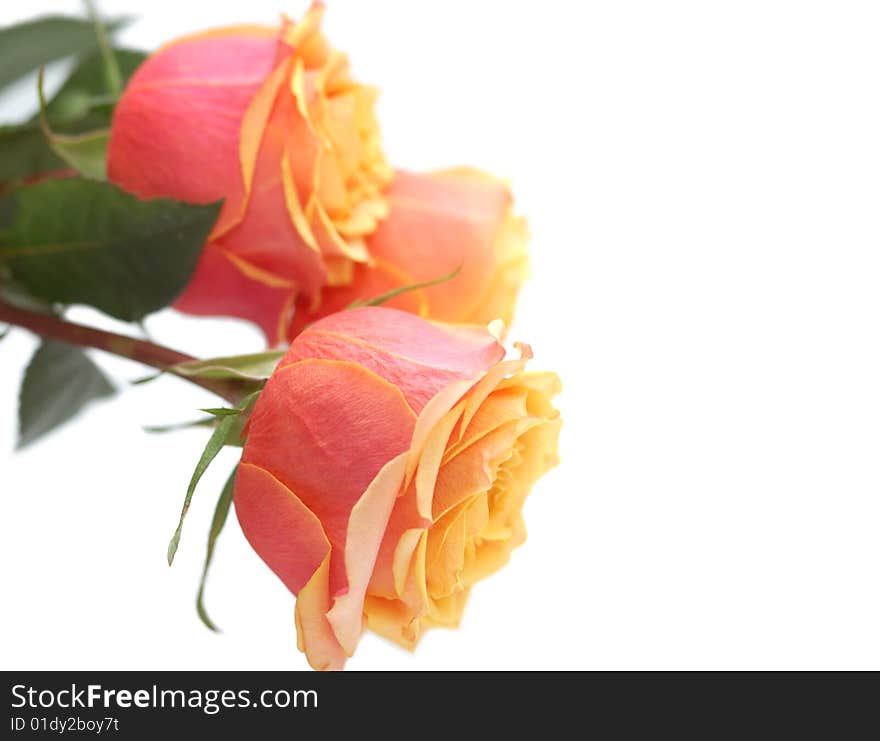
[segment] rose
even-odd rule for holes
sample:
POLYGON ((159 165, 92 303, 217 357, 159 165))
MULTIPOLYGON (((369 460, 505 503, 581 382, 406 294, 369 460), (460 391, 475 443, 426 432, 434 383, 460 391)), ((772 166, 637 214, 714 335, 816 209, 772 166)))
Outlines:
POLYGON ((411 649, 426 626, 456 626, 471 585, 503 565, 513 549, 525 539, 520 507, 535 480, 556 462, 556 443, 561 420, 549 400, 560 388, 555 374, 522 372, 532 352, 520 344, 521 359, 504 360, 504 350, 490 330, 475 326, 436 324, 391 308, 369 307, 334 314, 315 323, 296 338, 256 403, 235 484, 234 504, 243 533, 258 554, 296 596, 298 645, 316 669, 339 669, 354 651, 364 625, 411 649))
POLYGON ((402 294, 389 301, 386 305, 413 312, 430 319, 452 322, 487 323, 499 317, 509 325, 519 288, 529 270, 526 249, 527 231, 525 221, 511 212, 512 198, 508 189, 501 181, 478 171, 464 168, 429 174, 415 174, 398 171, 389 191, 390 214, 366 240, 371 260, 355 266, 353 281, 347 285, 326 288, 316 309, 306 301, 299 301, 291 327, 291 336, 316 319, 342 309, 358 299, 370 299, 398 287, 431 281, 461 268, 455 278, 423 289, 402 294))
POLYGON ((139 197, 171 197, 199 203, 225 200, 192 281, 175 306, 192 314, 238 316, 259 323, 272 341, 284 338, 290 309, 297 294, 315 298, 322 286, 349 282, 354 263, 368 260, 364 239, 388 210, 383 190, 392 176, 380 149, 378 128, 373 113, 375 91, 352 80, 347 58, 330 47, 319 28, 324 7, 315 3, 299 23, 285 20, 280 30, 257 27, 237 27, 212 31, 174 41, 149 58, 132 77, 114 113, 108 153, 108 178, 139 197))
MULTIPOLYGON (((398 171, 387 193, 391 212, 365 240, 371 260, 355 265, 352 281, 349 285, 324 287, 319 303, 305 298, 299 299, 288 333, 291 339, 315 320, 345 308, 356 300, 369 300, 394 289, 439 278, 459 270, 453 278, 429 287, 405 292, 388 301, 386 305, 436 320, 485 324, 499 317, 509 325, 519 289, 528 272, 526 221, 512 213, 512 196, 502 181, 475 170, 459 169, 426 174, 398 171)), ((273 328, 288 299, 287 294, 265 283, 238 281, 223 299, 231 313, 244 317, 254 306, 266 307, 264 313, 273 328)))

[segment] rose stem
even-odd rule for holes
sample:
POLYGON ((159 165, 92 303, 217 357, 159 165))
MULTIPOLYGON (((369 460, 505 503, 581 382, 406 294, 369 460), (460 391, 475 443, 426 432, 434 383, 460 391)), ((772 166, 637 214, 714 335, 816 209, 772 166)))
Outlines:
POLYGON ((0 321, 26 329, 42 337, 84 347, 94 348, 147 365, 156 369, 172 373, 214 393, 235 405, 248 393, 243 386, 233 380, 207 379, 175 374, 171 367, 180 363, 196 360, 196 358, 153 343, 123 335, 93 328, 71 322, 49 315, 19 308, 0 300, 0 321))

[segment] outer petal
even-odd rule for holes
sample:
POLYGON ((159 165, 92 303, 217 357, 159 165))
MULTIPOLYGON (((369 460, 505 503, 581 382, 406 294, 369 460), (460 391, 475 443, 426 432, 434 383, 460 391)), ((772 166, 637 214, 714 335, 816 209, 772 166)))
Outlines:
MULTIPOLYGON (((361 299, 370 300, 401 286, 412 285, 417 282, 413 277, 397 266, 374 257, 370 265, 354 264, 352 275, 347 285, 323 289, 320 306, 315 312, 310 309, 310 300, 302 299, 297 301, 296 309, 287 334, 291 341, 311 324, 322 317, 344 310, 355 301, 361 299)), ((402 293, 382 305, 387 308, 394 308, 424 317, 429 316, 429 307, 424 288, 402 293)))
POLYGON ((466 170, 421 175, 398 171, 389 192, 390 215, 367 240, 371 254, 396 265, 420 282, 440 277, 462 266, 461 273, 449 281, 426 289, 432 318, 448 321, 471 321, 479 302, 496 275, 495 238, 512 201, 509 191, 500 181, 466 170))
POLYGON ((363 613, 364 599, 379 549, 385 535, 389 519, 404 478, 407 454, 403 453, 384 466, 352 510, 345 544, 345 564, 349 585, 349 592, 337 598, 327 617, 338 640, 348 655, 353 653, 363 629, 363 613))
MULTIPOLYGON (((314 294, 324 282, 326 275, 320 253, 308 244, 305 237, 297 230, 285 190, 283 161, 288 140, 292 138, 305 147, 314 137, 306 131, 296 134, 290 130, 302 118, 291 96, 283 91, 276 96, 269 120, 262 133, 253 176, 253 181, 242 220, 233 228, 221 236, 218 242, 223 248, 263 270, 268 274, 290 281, 300 290, 314 294)), ((288 59, 279 69, 281 80, 285 71, 292 64, 288 59)))
MULTIPOLYGON (((300 306, 291 327, 294 336, 307 324, 360 298, 371 298, 392 288, 433 280, 462 267, 456 278, 423 290, 425 304, 418 307, 419 313, 432 319, 454 322, 486 323, 498 317, 509 323, 518 290, 529 270, 526 252, 527 231, 524 220, 511 215, 511 195, 503 182, 473 170, 460 169, 421 175, 398 170, 389 191, 390 214, 367 240, 367 246, 376 267, 358 268, 350 285, 324 288, 321 306, 313 312, 305 302, 300 306), (386 266, 394 266, 398 276, 390 276, 386 266)), ((390 302, 392 306, 412 311, 413 307, 390 302)))
POLYGON ((407 485, 415 474, 417 467, 431 469, 430 475, 421 470, 423 494, 419 498, 421 514, 430 518, 430 511, 427 507, 426 498, 433 486, 428 483, 434 480, 439 464, 435 455, 424 456, 428 442, 444 416, 453 411, 460 399, 464 399, 458 424, 458 437, 462 438, 473 416, 482 402, 496 386, 504 382, 505 377, 521 370, 532 356, 530 346, 523 344, 516 344, 523 357, 499 362, 472 378, 450 384, 429 401, 417 419, 410 448, 406 479, 407 485))
POLYGON ((346 656, 334 633, 326 616, 330 606, 330 600, 328 587, 329 577, 329 556, 324 559, 312 578, 299 593, 295 609, 298 648, 305 653, 310 665, 317 670, 341 670, 344 666, 346 656))
POLYGON ((404 531, 394 555, 394 567, 397 598, 391 599, 375 596, 372 587, 365 601, 365 612, 368 626, 381 635, 412 651, 420 635, 419 621, 429 607, 425 573, 427 533, 424 529, 404 531))
POLYGON ((440 391, 457 381, 477 378, 504 357, 504 349, 487 329, 480 327, 456 326, 429 323, 408 313, 382 307, 365 307, 360 309, 334 314, 316 323, 294 341, 280 366, 305 358, 341 359, 360 364, 398 387, 416 413, 420 413, 430 399, 440 391))
MULTIPOLYGON (((484 403, 505 376, 521 371, 532 354, 526 345, 520 345, 520 349, 525 351, 523 358, 499 362, 470 384, 465 393, 455 383, 436 396, 424 410, 417 421, 410 450, 408 477, 415 475, 418 509, 425 518, 437 517, 463 498, 480 491, 479 484, 489 484, 498 464, 497 453, 483 458, 478 456, 464 465, 453 463, 451 467, 447 465, 475 439, 490 436, 506 427, 515 428, 530 418, 518 418, 514 412, 524 404, 523 400, 510 406, 490 404, 481 419, 477 413, 483 411, 484 403), (448 402, 461 399, 454 407, 448 402)), ((504 437, 508 444, 520 431, 504 437)), ((503 442, 499 451, 504 450, 503 442)))
POLYGON ((299 646, 315 669, 342 669, 346 656, 335 637, 326 616, 329 605, 329 566, 331 549, 319 520, 292 491, 265 470, 243 462, 236 477, 234 500, 237 516, 246 537, 254 549, 293 593, 298 595, 296 606, 296 620, 299 646))
POLYGON ((501 318, 507 326, 512 322, 517 296, 530 271, 530 262, 526 248, 529 238, 529 230, 524 218, 508 214, 504 219, 495 240, 496 266, 495 277, 467 320, 475 323, 488 322, 496 318, 501 318))
POLYGON ((260 279, 255 270, 250 276, 242 269, 243 261, 233 262, 228 255, 214 243, 209 243, 203 250, 197 269, 199 279, 191 281, 182 295, 174 304, 177 309, 195 315, 238 317, 252 321, 263 330, 270 345, 282 341, 284 337, 285 321, 294 300, 294 290, 278 282, 271 284, 264 279, 260 279))
POLYGON ((254 549, 284 583, 292 593, 297 594, 312 577, 331 550, 320 521, 290 489, 266 470, 248 463, 241 463, 236 478, 234 496, 236 512, 244 534, 254 549))
POLYGON ((274 67, 277 40, 265 33, 240 30, 240 34, 210 34, 190 38, 167 47, 145 61, 132 78, 115 110, 108 152, 108 171, 110 179, 126 189, 144 198, 162 196, 203 203, 226 198, 220 222, 238 214, 244 194, 239 148, 239 132, 243 117, 254 95, 274 67))
POLYGON ((367 369, 346 362, 322 360, 306 360, 280 367, 266 385, 251 417, 247 444, 242 459, 269 472, 298 496, 305 506, 317 516, 332 547, 329 580, 330 596, 343 595, 349 584, 345 568, 345 546, 352 510, 384 465, 408 449, 415 418, 399 390, 367 369))
POLYGON ((421 535, 431 524, 431 520, 421 516, 417 509, 415 489, 412 484, 396 501, 387 525, 385 534, 376 558, 368 589, 369 594, 387 599, 397 599, 403 590, 411 557, 421 535))

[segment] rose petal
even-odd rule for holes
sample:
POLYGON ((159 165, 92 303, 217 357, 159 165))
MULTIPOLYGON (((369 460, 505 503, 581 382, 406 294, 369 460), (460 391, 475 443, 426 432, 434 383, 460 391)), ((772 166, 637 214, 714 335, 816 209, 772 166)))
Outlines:
MULTIPOLYGON (((250 195, 265 134, 272 118, 279 92, 291 73, 293 61, 283 58, 266 78, 255 93, 242 119, 239 137, 239 156, 246 197, 250 195)), ((221 220, 214 232, 225 233, 234 224, 221 220)), ((246 203, 243 202, 241 208, 242 216, 246 203)), ((276 45, 276 63, 278 49, 276 45)), ((238 223, 239 219, 233 223, 238 223)))
MULTIPOLYGON (((353 266, 353 272, 345 282, 349 284, 330 289, 325 288, 322 294, 319 314, 312 313, 309 300, 298 300, 295 313, 289 329, 289 338, 292 340, 318 318, 344 310, 358 299, 370 300, 403 285, 411 285, 417 282, 398 267, 384 261, 373 258, 370 265, 354 264, 346 260, 347 265, 353 266)), ((400 294, 385 302, 382 306, 409 312, 424 317, 428 315, 428 302, 423 288, 400 294)))
POLYGON ((505 424, 529 416, 527 404, 528 395, 527 390, 516 386, 505 389, 497 389, 488 396, 485 401, 479 408, 464 434, 452 435, 455 439, 452 443, 447 446, 443 454, 443 461, 446 462, 463 449, 477 442, 490 432, 505 424))
POLYGON ((479 376, 504 357, 504 349, 485 328, 477 327, 430 324, 408 313, 382 307, 365 307, 357 310, 341 312, 322 319, 296 338, 282 365, 304 358, 342 359, 362 365, 398 387, 416 413, 420 413, 431 398, 454 382, 479 376))
POLYGON ((341 595, 348 586, 345 570, 344 548, 352 510, 384 465, 408 449, 415 418, 399 390, 368 370, 349 362, 308 359, 279 368, 266 385, 252 415, 243 460, 265 469, 290 488, 319 519, 333 548, 330 570, 330 589, 333 596, 341 595))
POLYGON ((489 576, 499 570, 508 563, 513 548, 521 544, 520 542, 507 541, 485 541, 477 548, 475 557, 468 560, 463 569, 461 575, 462 582, 469 586, 489 576))
POLYGON ((270 345, 283 341, 287 315, 295 295, 292 288, 270 284, 257 278, 257 272, 245 273, 240 260, 236 265, 226 253, 215 244, 210 243, 203 249, 197 269, 201 279, 189 282, 187 288, 174 304, 176 309, 195 315, 238 317, 252 321, 262 329, 270 345))
POLYGON ((436 626, 448 628, 458 628, 464 608, 469 596, 469 589, 464 588, 445 597, 432 601, 431 607, 427 615, 422 618, 424 628, 436 626))
POLYGON ((511 323, 518 293, 530 275, 530 261, 526 248, 529 238, 529 232, 525 219, 509 215, 503 220, 496 238, 496 265, 494 278, 480 298, 467 320, 474 323, 487 322, 499 317, 507 326, 511 323))
POLYGON ((462 587, 459 576, 465 562, 465 550, 467 542, 467 526, 466 507, 462 506, 452 510, 435 522, 429 532, 426 550, 426 573, 428 590, 434 600, 451 594, 462 587))
POLYGON ((239 153, 239 129, 253 96, 273 69, 276 43, 273 35, 238 28, 236 34, 226 33, 191 37, 166 47, 145 61, 133 76, 115 110, 108 151, 108 173, 110 180, 141 197, 173 196, 190 202, 205 203, 225 198, 224 206, 218 223, 239 216, 245 193, 239 153), (191 136, 194 127, 200 132, 198 137, 191 136))
POLYGON ((496 270, 495 239, 505 214, 510 207, 512 197, 501 182, 489 177, 475 175, 474 171, 419 174, 398 171, 388 193, 390 209, 389 216, 367 240, 371 254, 399 267, 418 282, 427 281, 447 274, 461 266, 462 270, 455 278, 427 289, 431 317, 448 321, 472 321, 479 302, 491 283, 496 270))
MULTIPOLYGON (((291 329, 292 337, 308 324, 361 298, 371 298, 381 292, 438 278, 460 268, 458 276, 439 284, 422 290, 425 302, 419 313, 433 319, 454 322, 486 323, 498 317, 509 323, 517 293, 528 272, 528 258, 525 250, 528 234, 524 219, 510 215, 511 199, 509 191, 501 181, 474 170, 461 169, 425 174, 398 171, 388 191, 388 213, 386 218, 368 232, 367 246, 371 258, 384 268, 384 291, 375 291, 377 279, 372 273, 377 267, 369 267, 356 271, 350 285, 327 287, 322 291, 320 307, 302 305, 291 329), (396 268, 397 276, 388 274, 387 265, 396 268)), ((413 312, 413 307, 391 302, 396 307, 413 312)))
POLYGON ((407 587, 407 580, 411 570, 414 556, 426 530, 419 528, 405 531, 400 538, 394 551, 392 571, 394 577, 395 589, 398 597, 403 597, 407 587))
POLYGON ((440 468, 436 480, 432 505, 434 519, 438 518, 465 499, 491 487, 500 466, 511 454, 518 438, 527 430, 541 422, 538 418, 526 417, 506 423, 482 437, 478 444, 472 445, 461 450, 440 468))
POLYGON ((410 485, 404 494, 397 499, 386 527, 385 534, 376 557, 368 589, 368 593, 390 599, 397 599, 404 590, 406 578, 412 554, 423 531, 430 527, 431 521, 421 516, 417 509, 414 485, 410 485))
POLYGON ((367 626, 381 635, 411 650, 415 645, 420 635, 419 621, 428 609, 428 599, 425 576, 426 532, 422 531, 407 531, 405 545, 401 550, 401 562, 406 561, 406 570, 398 599, 388 600, 368 594, 364 604, 367 626))
POLYGON ((521 373, 514 377, 503 380, 499 383, 498 388, 501 389, 512 387, 525 388, 536 391, 543 395, 549 399, 558 394, 562 389, 562 384, 557 374, 551 372, 535 371, 521 373))
POLYGON ((349 656, 353 654, 363 628, 363 609, 364 599, 382 539, 385 535, 387 524, 404 478, 406 457, 405 452, 390 461, 383 467, 351 511, 345 545, 345 568, 349 586, 348 592, 336 599, 327 617, 340 644, 349 656))
POLYGON ((257 553, 278 576, 293 594, 298 594, 315 573, 330 551, 330 546, 319 519, 288 487, 267 471, 257 466, 242 462, 239 467, 235 482, 234 497, 235 510, 244 535, 257 553))
POLYGON ((368 595, 365 601, 365 609, 366 625, 370 630, 410 651, 414 650, 417 642, 417 635, 411 631, 406 634, 406 627, 414 620, 409 607, 399 600, 386 599, 372 595, 368 595))
MULTIPOLYGON (((428 402, 418 417, 413 433, 408 460, 406 481, 407 487, 412 480, 421 461, 424 449, 432 431, 442 418, 450 412, 453 408, 485 373, 482 373, 475 378, 455 382, 438 393, 428 402)), ((423 506, 419 509, 424 517, 430 518, 431 511, 423 506)))
MULTIPOLYGON (((292 135, 291 129, 300 116, 293 100, 282 88, 276 96, 269 120, 265 125, 261 138, 245 212, 240 222, 217 240, 220 246, 270 274, 292 281, 301 292, 316 293, 325 280, 326 272, 319 253, 308 244, 308 237, 300 233, 289 203, 290 181, 286 190, 283 170, 292 135)), ((305 147, 310 137, 300 137, 295 140, 305 147)), ((276 72, 290 66, 286 61, 276 72)))
POLYGON ((328 554, 312 578, 299 593, 295 608, 295 619, 297 630, 297 644, 299 649, 305 653, 310 665, 318 671, 332 670, 340 670, 344 667, 346 656, 333 631, 326 617, 330 604, 328 588, 330 558, 328 554))
POLYGON ((460 434, 463 436, 477 411, 489 395, 501 382, 505 377, 520 373, 524 368, 526 364, 533 356, 530 346, 523 343, 515 343, 521 354, 520 358, 501 362, 491 368, 475 386, 468 396, 467 403, 460 427, 460 434))

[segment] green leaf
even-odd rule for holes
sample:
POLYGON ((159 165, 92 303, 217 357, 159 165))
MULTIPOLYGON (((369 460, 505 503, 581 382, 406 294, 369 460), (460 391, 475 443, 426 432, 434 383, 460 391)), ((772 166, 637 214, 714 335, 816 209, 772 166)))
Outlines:
POLYGON ((8 126, 0 127, 0 182, 7 182, 21 179, 63 168, 66 164, 52 149, 38 125, 28 124, 19 126, 8 126))
MULTIPOLYGON (((167 562, 171 565, 179 545, 184 519, 188 511, 197 484, 210 464, 222 448, 227 444, 227 440, 234 431, 237 425, 241 425, 240 415, 229 415, 221 418, 217 426, 209 439, 192 475, 185 497, 177 527, 169 543, 167 554, 167 562)), ((255 402, 260 393, 256 392, 244 398, 235 408, 241 411, 245 411, 255 402)))
POLYGON ((173 562, 174 557, 178 548, 184 519, 188 511, 197 484, 210 464, 225 444, 225 440, 235 421, 235 417, 226 417, 217 426, 209 439, 192 476, 185 497, 177 527, 169 543, 167 554, 167 559, 170 566, 173 562))
POLYGON ((196 205, 161 199, 142 201, 109 184, 73 178, 43 182, 15 190, 0 199, 0 210, 12 207, 12 223, 0 233, 0 263, 31 295, 49 302, 65 304, 87 304, 125 321, 135 321, 171 303, 184 289, 195 268, 203 244, 219 212, 220 204, 196 205))
POLYGON ((168 370, 179 375, 204 378, 238 378, 257 381, 268 379, 281 359, 286 354, 286 350, 280 350, 235 356, 220 357, 184 363, 174 366, 168 370))
POLYGON ((53 341, 43 341, 28 364, 21 387, 19 409, 19 432, 18 449, 24 447, 68 420, 76 414, 90 401, 112 395, 116 391, 101 371, 79 348, 53 341))
MULTIPOLYGON (((0 233, 11 227, 15 220, 17 215, 17 206, 14 200, 8 199, 0 198, 0 233)), ((7 269, 0 265, 0 284, 9 280, 10 277, 7 269)))
POLYGON ((450 280, 454 278, 461 272, 463 265, 459 265, 456 269, 449 273, 438 278, 423 282, 407 285, 390 290, 371 299, 357 299, 346 307, 346 310, 368 306, 378 306, 399 295, 409 292, 433 286, 450 280))
MULTIPOLYGON (((47 16, 0 29, 0 90, 25 75, 56 60, 73 55, 83 55, 94 52, 99 47, 93 24, 89 21, 67 16, 47 16)), ((108 30, 115 31, 127 24, 130 19, 117 19, 107 24, 108 30)))
MULTIPOLYGON (((48 303, 35 298, 27 291, 11 279, 3 279, 1 274, 0 277, 0 299, 18 308, 42 313, 51 314, 56 313, 55 308, 51 303, 48 303)), ((2 272, 2 264, 0 264, 0 275, 2 272)))
POLYGON ((39 117, 41 129, 52 150, 63 160, 83 176, 96 180, 106 180, 106 171, 107 149, 109 142, 110 130, 106 128, 80 134, 56 134, 50 127, 46 114, 46 102, 43 90, 43 70, 41 69, 38 78, 37 88, 40 105, 39 117))
POLYGON ((237 472, 237 465, 223 488, 216 504, 209 532, 205 560, 199 586, 196 603, 197 613, 204 624, 212 631, 220 632, 208 615, 204 605, 204 594, 207 576, 213 557, 216 541, 223 529, 229 512, 233 497, 235 476, 237 472))

